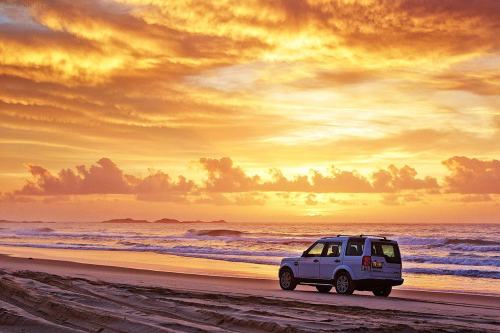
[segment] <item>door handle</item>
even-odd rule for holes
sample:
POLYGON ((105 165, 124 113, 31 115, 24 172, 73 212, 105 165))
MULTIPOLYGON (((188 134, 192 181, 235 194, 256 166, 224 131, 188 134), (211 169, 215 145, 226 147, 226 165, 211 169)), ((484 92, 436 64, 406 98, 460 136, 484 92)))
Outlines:
POLYGON ((295 266, 298 266, 298 262, 296 260, 294 263, 295 266))
POLYGON ((314 259, 313 261, 314 263, 318 263, 320 261, 318 259, 314 259))
POLYGON ((340 261, 341 260, 338 259, 334 260, 334 262, 339 263, 340 261))

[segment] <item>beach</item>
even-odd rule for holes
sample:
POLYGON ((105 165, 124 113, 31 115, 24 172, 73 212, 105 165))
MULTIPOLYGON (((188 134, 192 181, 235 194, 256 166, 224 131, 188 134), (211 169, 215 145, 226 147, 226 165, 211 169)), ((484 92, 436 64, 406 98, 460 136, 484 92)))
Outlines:
MULTIPOLYGON (((310 287, 300 286, 293 292, 281 291, 276 279, 221 276, 161 271, 73 262, 66 260, 56 260, 0 255, 0 332, 30 332, 43 333, 76 332, 312 332, 340 331, 345 332, 491 332, 500 331, 500 297, 493 295, 484 295, 431 291, 395 289, 389 298, 380 298, 364 292, 357 292, 351 296, 341 296, 334 293, 320 294, 310 287)), ((215 267, 218 261, 207 262, 215 267)))
POLYGON ((274 279, 282 258, 298 256, 319 238, 327 235, 346 234, 354 235, 362 233, 386 236, 397 241, 400 246, 403 264, 404 289, 408 289, 500 295, 500 225, 488 224, 482 225, 456 224, 332 224, 288 223, 284 224, 266 223, 148 223, 125 220, 127 223, 91 222, 86 223, 66 222, 0 222, 0 252, 21 257, 35 257, 41 259, 48 259, 170 272, 239 277, 274 279))

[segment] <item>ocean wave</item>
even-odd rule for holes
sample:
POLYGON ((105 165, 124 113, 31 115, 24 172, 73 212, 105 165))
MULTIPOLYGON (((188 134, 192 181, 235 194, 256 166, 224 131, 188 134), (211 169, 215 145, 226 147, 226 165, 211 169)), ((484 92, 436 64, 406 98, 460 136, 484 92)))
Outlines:
POLYGON ((447 246, 448 248, 452 250, 456 250, 475 253, 473 252, 486 253, 491 253, 491 254, 500 252, 500 246, 490 245, 471 245, 457 244, 455 245, 451 245, 447 246))
POLYGON ((15 235, 26 236, 30 236, 45 235, 49 233, 53 233, 55 230, 51 228, 46 227, 42 227, 40 228, 15 230, 15 235))
POLYGON ((447 239, 444 244, 446 245, 453 244, 461 244, 480 245, 491 245, 500 246, 500 242, 487 240, 481 239, 467 239, 453 238, 451 239, 447 239))
POLYGON ((447 269, 441 269, 425 268, 415 267, 413 268, 409 268, 402 270, 406 273, 420 274, 431 275, 448 275, 468 277, 488 278, 495 279, 500 279, 500 271, 491 271, 472 269, 459 269, 455 270, 447 269))
MULTIPOLYGON (((49 244, 27 243, 22 243, 18 242, 14 243, 1 242, 0 245, 7 246, 41 248, 58 249, 81 250, 122 251, 147 252, 210 259, 237 262, 260 264, 278 265, 282 257, 298 256, 300 253, 289 251, 266 251, 240 250, 232 248, 225 248, 205 246, 167 246, 146 244, 138 242, 128 242, 124 241, 113 245, 92 244, 78 243, 53 243, 49 244)), ((500 270, 474 269, 466 269, 465 267, 460 269, 439 268, 417 267, 403 268, 404 273, 435 275, 451 275, 469 277, 500 279, 500 270)), ((421 263, 450 264, 468 266, 499 267, 499 260, 490 261, 481 259, 475 262, 469 258, 448 258, 417 256, 406 256, 403 261, 421 263)))
POLYGON ((42 227, 44 228, 38 228, 34 230, 40 232, 45 233, 53 232, 56 230, 46 227, 42 227))
POLYGON ((66 232, 43 230, 16 230, 14 233, 10 232, 0 232, 0 239, 21 239, 24 237, 36 238, 43 242, 44 239, 49 239, 96 242, 107 242, 111 241, 116 242, 140 242, 144 243, 155 242, 177 242, 217 240, 229 244, 239 244, 242 246, 252 247, 262 245, 269 245, 284 246, 292 248, 305 248, 312 244, 316 239, 312 238, 304 239, 306 238, 257 237, 252 233, 247 233, 234 230, 217 229, 211 230, 201 230, 191 229, 183 234, 175 235, 149 235, 136 232, 109 232, 105 231, 89 232, 66 232))
POLYGON ((246 233, 241 231, 225 229, 220 229, 202 230, 190 229, 186 232, 185 236, 205 236, 220 237, 222 236, 239 237, 246 233))
POLYGON ((298 255, 297 253, 286 251, 263 251, 239 250, 228 248, 221 248, 205 246, 186 246, 178 245, 170 247, 159 245, 154 245, 131 242, 118 242, 121 246, 96 244, 74 243, 53 243, 49 244, 29 243, 14 243, 0 242, 0 246, 10 246, 23 247, 57 249, 84 250, 122 251, 145 252, 150 252, 170 254, 180 254, 178 255, 188 254, 193 256, 198 255, 214 255, 240 257, 279 257, 279 258, 298 255))
POLYGON ((394 239, 398 241, 399 245, 404 246, 416 246, 443 247, 445 246, 452 249, 464 249, 467 251, 473 251, 477 249, 486 251, 490 250, 499 251, 500 247, 500 242, 491 240, 478 239, 466 238, 452 238, 418 237, 395 237, 394 239))
POLYGON ((464 257, 444 257, 428 256, 410 255, 408 256, 403 256, 403 261, 419 263, 443 264, 450 265, 475 266, 489 266, 500 267, 500 259, 497 259, 489 257, 476 257, 472 258, 464 257))

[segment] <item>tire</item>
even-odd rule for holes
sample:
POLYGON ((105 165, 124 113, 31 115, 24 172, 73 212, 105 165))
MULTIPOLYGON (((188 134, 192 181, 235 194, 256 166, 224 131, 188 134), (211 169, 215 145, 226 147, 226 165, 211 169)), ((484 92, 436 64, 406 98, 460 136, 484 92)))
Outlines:
POLYGON ((338 274, 335 279, 335 288, 337 293, 340 294, 347 295, 351 295, 354 291, 354 284, 348 272, 343 271, 338 274))
POLYGON ((373 294, 376 296, 383 297, 388 297, 390 294, 392 290, 392 286, 386 286, 378 288, 377 288, 373 290, 373 294))
POLYGON ((333 287, 334 286, 328 285, 317 285, 316 288, 318 291, 318 292, 323 293, 329 293, 333 287))
POLYGON ((291 291, 295 289, 297 285, 297 281, 294 277, 293 272, 288 268, 284 268, 279 271, 279 279, 280 287, 284 290, 286 290, 291 291))

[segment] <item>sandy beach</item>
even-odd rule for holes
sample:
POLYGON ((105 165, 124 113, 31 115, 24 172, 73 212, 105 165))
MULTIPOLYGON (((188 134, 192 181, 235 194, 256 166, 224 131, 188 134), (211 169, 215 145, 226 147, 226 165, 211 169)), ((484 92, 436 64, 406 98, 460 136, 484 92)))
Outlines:
POLYGON ((396 290, 386 299, 359 292, 352 296, 342 296, 334 294, 319 294, 309 287, 303 285, 293 292, 281 291, 276 280, 263 278, 220 277, 196 274, 176 273, 88 264, 57 260, 22 258, 0 255, 0 332, 32 332, 37 333, 80 332, 310 332, 340 331, 345 332, 500 332, 500 299, 495 296, 407 290, 396 290))

